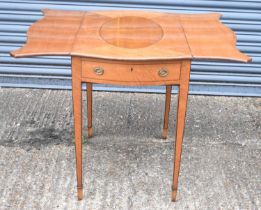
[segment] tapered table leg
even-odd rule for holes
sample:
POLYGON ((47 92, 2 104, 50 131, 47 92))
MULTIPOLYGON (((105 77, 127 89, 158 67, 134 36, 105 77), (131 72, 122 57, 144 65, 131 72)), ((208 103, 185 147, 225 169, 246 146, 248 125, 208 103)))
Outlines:
POLYGON ((174 165, 173 177, 172 194, 172 201, 176 201, 177 192, 178 184, 178 180, 180 167, 180 163, 182 150, 182 145, 184 133, 185 124, 185 120, 187 105, 188 92, 189 88, 190 67, 190 61, 183 61, 182 64, 181 74, 181 78, 179 90, 178 103, 177 113, 176 128, 176 140, 175 144, 174 165))
POLYGON ((87 83, 87 111, 88 127, 88 138, 91 138, 92 136, 93 131, 92 128, 92 83, 87 83))
POLYGON ((171 100, 171 95, 172 85, 166 85, 165 103, 165 107, 164 120, 163 130, 162 134, 162 138, 165 139, 167 138, 168 131, 169 117, 170 106, 171 100))
POLYGON ((74 126, 75 149, 76 155, 76 166, 77 184, 77 188, 78 200, 84 199, 83 198, 83 194, 82 173, 82 95, 81 80, 80 76, 81 76, 80 70, 81 72, 81 62, 80 58, 76 57, 72 57, 72 88, 73 104, 74 126))

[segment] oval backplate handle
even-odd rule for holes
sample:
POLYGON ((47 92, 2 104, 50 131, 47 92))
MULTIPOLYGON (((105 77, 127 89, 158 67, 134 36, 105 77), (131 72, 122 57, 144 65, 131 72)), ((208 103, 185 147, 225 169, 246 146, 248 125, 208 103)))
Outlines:
POLYGON ((98 75, 103 75, 104 73, 104 69, 100 67, 97 67, 93 68, 94 73, 98 75))
POLYGON ((166 68, 162 68, 158 71, 158 75, 161 77, 165 77, 168 76, 168 70, 166 68))

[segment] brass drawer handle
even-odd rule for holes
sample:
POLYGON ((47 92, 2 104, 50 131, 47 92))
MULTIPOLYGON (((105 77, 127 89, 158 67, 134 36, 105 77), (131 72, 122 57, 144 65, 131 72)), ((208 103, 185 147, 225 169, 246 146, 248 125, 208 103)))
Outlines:
POLYGON ((104 69, 100 67, 97 67, 93 68, 94 73, 98 75, 103 75, 104 73, 104 69))
POLYGON ((158 71, 158 75, 161 77, 165 77, 168 76, 168 70, 164 68, 162 68, 158 71))

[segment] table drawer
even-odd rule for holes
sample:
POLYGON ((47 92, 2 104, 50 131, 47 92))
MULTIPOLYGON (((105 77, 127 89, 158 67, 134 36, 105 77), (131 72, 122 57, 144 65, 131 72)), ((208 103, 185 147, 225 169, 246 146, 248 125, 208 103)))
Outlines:
POLYGON ((112 63, 108 63, 88 61, 82 60, 82 77, 87 78, 91 80, 90 82, 101 83, 105 81, 112 84, 124 84, 124 83, 128 84, 133 83, 133 85, 139 85, 159 83, 160 84, 169 84, 174 81, 178 81, 180 77, 180 73, 181 63, 177 62, 161 64, 157 63, 158 64, 130 64, 112 63))

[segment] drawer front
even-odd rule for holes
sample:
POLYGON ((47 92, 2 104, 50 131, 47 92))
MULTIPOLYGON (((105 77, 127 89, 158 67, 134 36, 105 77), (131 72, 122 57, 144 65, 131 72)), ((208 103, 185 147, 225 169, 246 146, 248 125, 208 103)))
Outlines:
POLYGON ((111 84, 131 84, 135 85, 154 84, 156 83, 161 84, 170 84, 174 81, 178 81, 180 77, 180 70, 181 66, 180 62, 167 63, 159 64, 160 63, 154 64, 130 64, 112 63, 108 63, 88 61, 82 60, 82 77, 87 79, 91 82, 100 83, 104 83, 104 80, 111 84))

